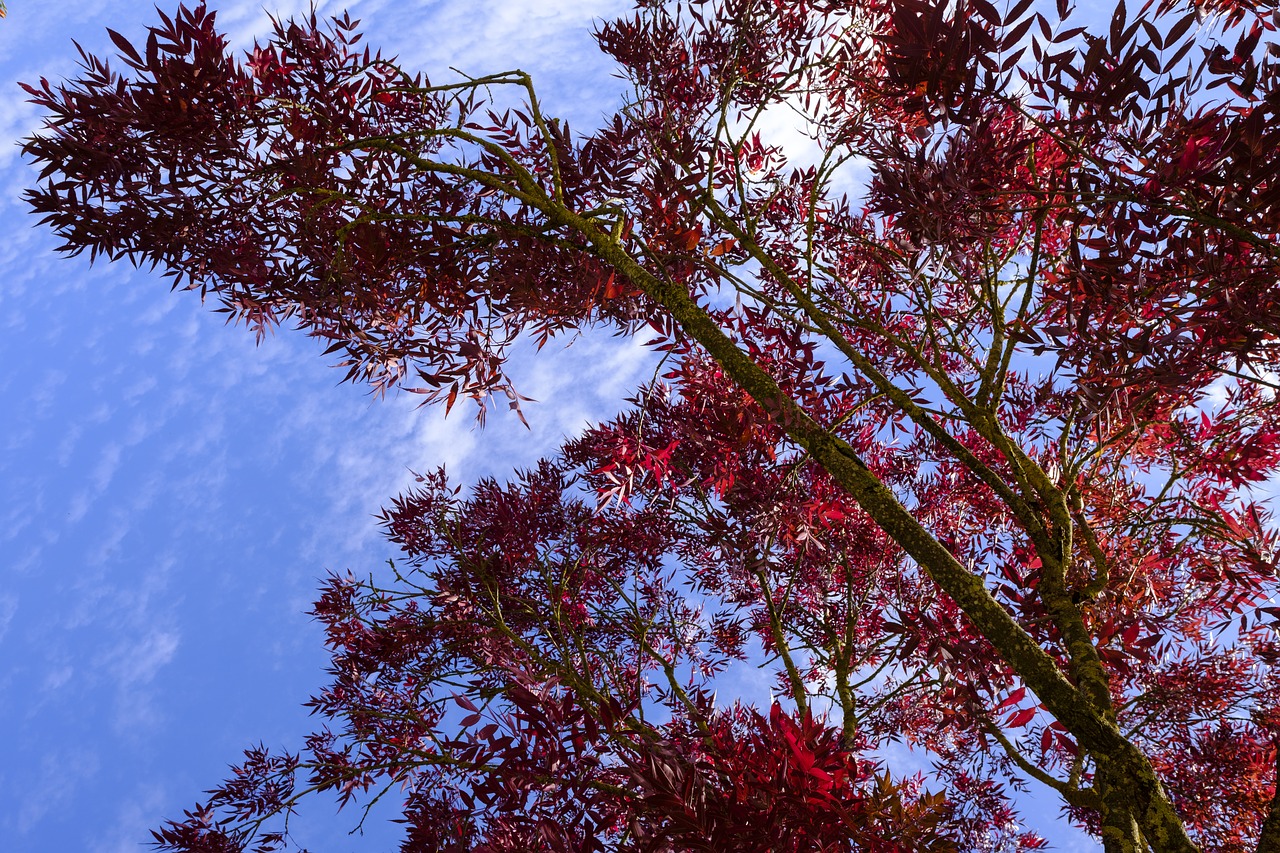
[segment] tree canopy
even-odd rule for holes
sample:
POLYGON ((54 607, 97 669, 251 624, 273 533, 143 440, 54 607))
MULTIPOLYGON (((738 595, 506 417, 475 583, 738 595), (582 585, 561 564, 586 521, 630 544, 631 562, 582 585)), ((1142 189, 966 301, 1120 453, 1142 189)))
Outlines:
POLYGON ((1017 822, 1018 791, 1048 792, 1109 851, 1280 851, 1277 527, 1264 499, 1280 464, 1280 248, 1280 89, 1275 6, 1250 0, 1152 0, 1131 16, 1122 1, 1101 27, 1076 26, 1074 9, 976 0, 644 0, 595 33, 630 85, 622 108, 585 135, 544 113, 531 78, 519 70, 438 83, 362 46, 351 18, 285 20, 243 57, 232 53, 204 4, 165 15, 138 44, 115 32, 116 65, 84 52, 78 79, 25 87, 50 118, 24 150, 43 170, 27 200, 71 252, 154 266, 258 333, 286 323, 324 341, 352 380, 419 393, 427 404, 522 407, 506 366, 516 342, 583 334, 644 334, 664 366, 618 413, 512 480, 461 487, 430 471, 380 516, 400 555, 387 582, 333 575, 314 606, 332 649, 331 683, 309 703, 322 723, 299 755, 255 748, 205 803, 155 832, 157 846, 175 852, 291 849, 285 818, 302 798, 324 790, 360 804, 389 791, 403 799, 404 851, 664 851, 1033 850, 1046 842, 1017 822), (777 680, 771 708, 716 691, 733 660, 761 660, 777 680), (929 776, 895 776, 876 753, 902 741, 930 756, 929 776), (781 116, 811 138, 814 162, 795 164, 775 137, 781 116))

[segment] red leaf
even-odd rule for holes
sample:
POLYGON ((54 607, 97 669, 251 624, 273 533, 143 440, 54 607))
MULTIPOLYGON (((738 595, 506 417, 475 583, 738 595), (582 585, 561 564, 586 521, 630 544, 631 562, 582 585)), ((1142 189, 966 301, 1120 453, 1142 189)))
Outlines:
POLYGON ((997 713, 1007 707, 1020 703, 1026 695, 1026 689, 1024 685, 1013 692, 995 707, 997 713))
POLYGON ((1006 726, 1012 728, 1023 727, 1032 720, 1036 712, 1036 708, 1026 708, 1013 713, 1006 722, 1006 726))
POLYGON ((730 237, 718 243, 711 249, 709 254, 714 257, 717 257, 733 250, 737 244, 736 238, 730 237))

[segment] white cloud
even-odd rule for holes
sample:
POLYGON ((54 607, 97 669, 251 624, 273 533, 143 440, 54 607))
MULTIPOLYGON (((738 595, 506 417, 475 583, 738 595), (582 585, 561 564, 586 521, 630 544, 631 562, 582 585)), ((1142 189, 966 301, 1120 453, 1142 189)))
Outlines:
POLYGON ((366 15, 365 22, 372 27, 390 17, 401 35, 393 43, 404 62, 428 69, 456 67, 466 73, 479 74, 522 68, 528 70, 579 65, 587 57, 566 51, 566 46, 590 45, 589 35, 597 21, 625 9, 627 4, 611 0, 548 0, 534 4, 521 0, 451 0, 434 4, 430 14, 411 11, 412 6, 386 7, 381 14, 366 15))
POLYGON ((156 785, 148 784, 139 786, 135 792, 119 806, 114 825, 104 831, 91 844, 89 850, 93 853, 138 853, 157 821, 157 816, 167 804, 164 789, 156 785))
POLYGON ((262 40, 271 30, 271 17, 281 20, 301 19, 309 15, 313 7, 321 20, 348 11, 353 18, 360 18, 364 10, 370 6, 377 7, 380 3, 369 3, 358 0, 279 0, 264 2, 260 0, 237 0, 237 2, 226 2, 211 4, 217 13, 218 28, 228 37, 229 45, 233 50, 246 50, 257 40, 262 40))
POLYGON ((34 544, 27 547, 7 565, 12 575, 19 576, 27 574, 40 564, 40 559, 43 553, 43 547, 34 544))
POLYGON ((43 691, 55 691, 67 684, 71 679, 75 671, 70 665, 62 665, 62 666, 51 668, 46 673, 41 686, 43 691))
POLYGON ((154 629, 148 632, 134 643, 117 647, 112 654, 113 661, 111 667, 121 686, 127 688, 147 683, 153 680, 158 670, 172 660, 179 644, 180 636, 178 632, 154 629))
POLYGON ((175 630, 157 629, 148 630, 140 636, 117 644, 99 662, 110 674, 116 689, 114 724, 116 730, 122 734, 139 736, 150 727, 163 723, 165 705, 159 694, 147 688, 156 678, 161 669, 172 662, 180 644, 180 634, 175 630))
POLYGON ((97 773, 99 766, 97 754, 64 746, 53 746, 41 761, 38 772, 30 774, 30 782, 21 789, 13 815, 19 832, 25 834, 44 818, 46 814, 61 812, 67 803, 73 801, 74 793, 80 784, 97 773))
POLYGON ((7 633, 17 610, 18 602, 17 596, 12 594, 4 594, 0 596, 0 641, 2 641, 7 633))
MULTIPOLYGON (((27 472, 21 474, 11 474, 5 478, 6 489, 16 498, 3 514, 3 522, 0 527, 3 531, 0 541, 17 541, 30 542, 31 536, 28 531, 37 516, 44 507, 43 492, 43 484, 27 472)), ((14 447, 21 448, 23 444, 15 444, 14 447)))

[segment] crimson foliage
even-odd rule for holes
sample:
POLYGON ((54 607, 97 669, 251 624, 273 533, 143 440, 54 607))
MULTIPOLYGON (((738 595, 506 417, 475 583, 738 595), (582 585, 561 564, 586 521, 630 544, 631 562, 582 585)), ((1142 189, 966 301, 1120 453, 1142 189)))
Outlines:
POLYGON ((1280 465, 1280 249, 1280 91, 1273 5, 1245 0, 1151 1, 1131 20, 1122 2, 1099 31, 1072 25, 1072 9, 972 0, 646 0, 596 33, 634 87, 626 106, 586 136, 543 114, 530 77, 518 71, 435 85, 358 45, 354 20, 290 20, 237 60, 203 4, 162 17, 140 46, 113 32, 124 74, 86 53, 78 80, 26 87, 50 119, 24 150, 43 170, 29 203, 75 252, 150 264, 259 332, 286 321, 327 342, 352 379, 419 392, 431 403, 521 401, 503 366, 518 338, 650 327, 667 368, 622 411, 509 483, 478 482, 466 494, 435 472, 384 511, 385 531, 403 552, 386 583, 333 576, 315 607, 333 653, 332 684, 310 703, 324 723, 300 756, 255 749, 206 803, 155 833, 158 847, 187 852, 289 848, 282 820, 307 793, 335 790, 343 803, 401 786, 406 851, 1034 850, 1045 842, 1019 827, 1012 798, 1029 786, 1058 794, 1073 820, 1115 851, 1280 851, 1277 529, 1260 496, 1280 465), (779 701, 761 710, 715 692, 734 660, 767 661, 779 701), (932 757, 929 777, 894 778, 874 756, 902 740, 932 757), (783 114, 811 136, 811 164, 794 165, 768 134, 783 114))

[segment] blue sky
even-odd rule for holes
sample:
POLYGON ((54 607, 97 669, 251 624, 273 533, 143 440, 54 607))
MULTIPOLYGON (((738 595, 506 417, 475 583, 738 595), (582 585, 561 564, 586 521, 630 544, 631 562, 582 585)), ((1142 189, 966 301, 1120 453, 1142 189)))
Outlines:
MULTIPOLYGON (((374 401, 318 358, 319 346, 285 331, 256 347, 248 332, 226 328, 190 294, 171 293, 158 276, 117 265, 59 258, 18 197, 35 176, 15 144, 40 122, 14 83, 75 74, 73 38, 93 53, 111 53, 107 25, 137 39, 154 14, 149 3, 14 0, 0 26, 0 212, 7 238, 0 246, 0 597, 0 851, 136 852, 162 818, 180 816, 251 743, 297 747, 310 725, 300 704, 324 683, 321 633, 305 614, 318 580, 327 570, 371 571, 393 554, 377 535, 372 513, 409 483, 409 472, 444 464, 463 482, 532 462, 589 421, 609 416, 651 369, 652 359, 633 343, 595 336, 515 364, 521 391, 543 402, 528 407, 532 430, 498 415, 479 433, 462 407, 448 420, 406 398, 374 401)), ((317 4, 322 14, 348 9, 363 21, 368 42, 431 74, 451 66, 478 73, 521 67, 535 75, 546 110, 585 128, 614 104, 622 85, 590 39, 591 21, 626 8, 614 0, 352 0, 317 4)), ((327 801, 305 813, 297 834, 327 852, 388 849, 395 832, 374 829, 364 838, 343 835, 327 801)), ((211 2, 239 47, 266 30, 266 9, 286 16, 307 6, 292 0, 211 2)), ((1078 837, 1046 828, 1062 848, 1073 849, 1078 837)))

